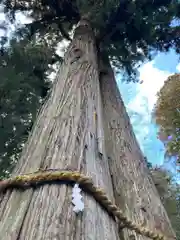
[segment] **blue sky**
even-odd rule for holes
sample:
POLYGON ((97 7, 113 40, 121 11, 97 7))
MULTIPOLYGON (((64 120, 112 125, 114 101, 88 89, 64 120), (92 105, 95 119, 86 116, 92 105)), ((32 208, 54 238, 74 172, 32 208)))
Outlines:
POLYGON ((157 99, 156 95, 169 75, 176 73, 180 73, 180 65, 178 59, 178 57, 172 49, 168 54, 160 53, 156 56, 154 60, 145 64, 139 68, 140 78, 143 82, 142 84, 138 84, 132 83, 128 84, 126 83, 122 83, 119 77, 117 80, 119 88, 126 106, 138 141, 145 156, 147 156, 148 160, 155 165, 157 164, 159 165, 163 164, 164 160, 164 156, 165 150, 163 145, 159 139, 158 141, 157 134, 158 129, 152 120, 152 111, 157 99))

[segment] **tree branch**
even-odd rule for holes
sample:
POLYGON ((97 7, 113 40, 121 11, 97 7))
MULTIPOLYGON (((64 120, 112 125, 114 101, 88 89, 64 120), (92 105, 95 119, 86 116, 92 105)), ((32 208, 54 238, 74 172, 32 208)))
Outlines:
POLYGON ((30 23, 26 24, 26 28, 27 27, 29 28, 31 32, 31 36, 36 32, 42 28, 46 28, 49 25, 55 23, 57 24, 61 33, 61 34, 66 40, 71 41, 72 41, 72 40, 69 35, 65 30, 63 27, 61 22, 59 21, 63 21, 60 18, 56 17, 53 16, 55 15, 48 14, 41 19, 33 22, 34 23, 30 23))
POLYGON ((63 37, 67 40, 72 41, 72 40, 69 35, 65 30, 60 22, 59 21, 58 26, 60 31, 63 37))

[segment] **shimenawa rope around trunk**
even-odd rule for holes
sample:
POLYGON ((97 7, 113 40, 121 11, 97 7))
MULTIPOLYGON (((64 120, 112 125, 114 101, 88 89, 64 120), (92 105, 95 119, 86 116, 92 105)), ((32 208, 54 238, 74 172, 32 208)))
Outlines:
MULTIPOLYGON (((62 171, 54 169, 46 169, 48 170, 37 171, 33 173, 26 174, 20 175, 7 179, 0 181, 0 193, 9 188, 25 188, 35 186, 39 184, 49 184, 55 181, 62 182, 67 184, 74 183, 78 183, 83 190, 93 196, 93 197, 114 219, 118 219, 121 225, 123 224, 123 228, 127 228, 133 230, 137 233, 150 238, 154 240, 165 240, 169 239, 160 233, 156 233, 141 225, 135 223, 126 217, 120 209, 114 204, 112 202, 107 196, 103 189, 96 187, 93 182, 91 178, 80 173, 76 171, 62 171)), ((173 236, 172 239, 176 239, 173 236)))

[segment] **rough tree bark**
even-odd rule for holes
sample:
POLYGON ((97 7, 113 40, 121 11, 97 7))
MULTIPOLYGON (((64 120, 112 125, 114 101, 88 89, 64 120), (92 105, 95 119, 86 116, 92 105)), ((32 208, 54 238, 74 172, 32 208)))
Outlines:
MULTIPOLYGON (((106 150, 109 161, 110 171, 112 178, 116 203, 124 211, 125 215, 137 223, 143 223, 152 230, 160 231, 166 236, 175 236, 166 212, 161 202, 161 201, 145 163, 143 155, 140 149, 134 133, 127 113, 115 80, 114 73, 108 61, 104 64, 101 60, 100 86, 104 111, 103 112, 104 118, 106 150)), ((147 239, 133 232, 125 229, 124 232, 125 239, 135 239, 147 239)))
MULTIPOLYGON (((24 150, 21 158, 13 175, 36 171, 40 167, 58 168, 63 169, 67 167, 80 171, 92 177, 95 184, 105 189, 110 199, 113 199, 113 193, 108 163, 105 150, 103 133, 101 101, 100 93, 98 68, 94 35, 87 21, 82 20, 75 31, 74 38, 65 55, 64 61, 61 67, 51 93, 50 97, 43 107, 40 113, 32 133, 24 150), (93 118, 96 111, 98 118, 93 118)), ((84 195, 85 208, 82 214, 78 216, 73 212, 71 200, 72 189, 65 185, 45 185, 35 190, 31 189, 21 192, 17 190, 8 190, 4 196, 1 196, 0 203, 0 239, 11 240, 39 240, 58 239, 63 240, 68 239, 103 240, 119 240, 117 227, 114 221, 101 208, 91 197, 84 195)))

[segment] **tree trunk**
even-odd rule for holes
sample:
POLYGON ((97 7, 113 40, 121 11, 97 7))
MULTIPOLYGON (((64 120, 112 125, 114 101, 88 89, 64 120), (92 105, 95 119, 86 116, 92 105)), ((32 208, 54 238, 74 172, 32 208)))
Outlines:
MULTIPOLYGON (((110 169, 114 188, 114 192, 116 203, 124 211, 125 215, 137 223, 143 223, 151 229, 162 232, 169 240, 174 234, 170 222, 161 201, 145 163, 143 155, 139 147, 128 116, 115 80, 113 71, 110 64, 105 64, 101 62, 100 86, 102 95, 103 106, 104 112, 103 112, 105 121, 104 126, 105 126, 106 152, 108 156, 110 169)), ((125 229, 124 231, 125 239, 132 239, 129 237, 135 235, 133 239, 147 239, 144 237, 137 235, 133 232, 125 229)))
MULTIPOLYGON (((32 133, 24 150, 18 165, 13 174, 14 175, 35 171, 39 168, 47 167, 64 169, 68 168, 78 170, 91 177, 96 185, 102 187, 113 201, 113 193, 108 162, 105 151, 103 131, 101 101, 100 93, 98 68, 94 35, 87 21, 82 20, 75 31, 74 38, 65 55, 64 61, 53 87, 50 97, 43 107, 40 113, 32 133), (95 119, 95 111, 98 115, 95 119)), ((89 196, 83 194, 85 208, 81 215, 75 215, 71 201, 72 195, 72 189, 64 185, 45 185, 35 190, 29 189, 25 191, 9 190, 0 198, 0 233, 1 239, 10 240, 37 240, 58 239, 62 240, 69 239, 73 240, 77 239, 92 240, 115 240, 119 238, 116 224, 110 216, 89 196)))

